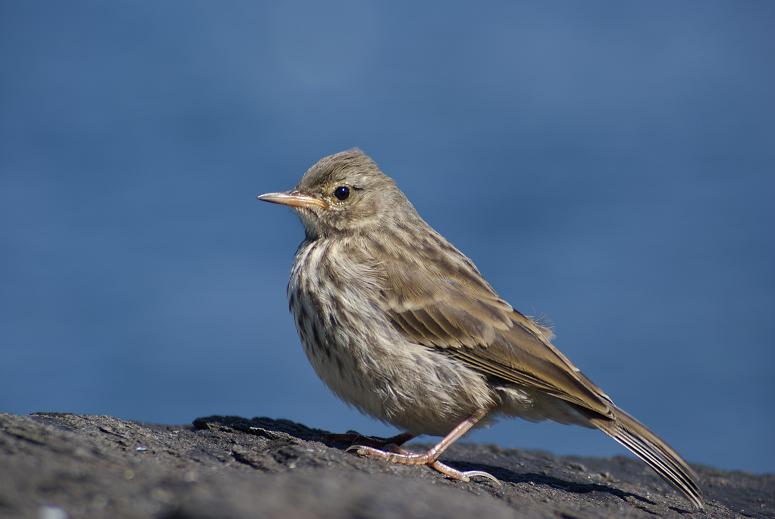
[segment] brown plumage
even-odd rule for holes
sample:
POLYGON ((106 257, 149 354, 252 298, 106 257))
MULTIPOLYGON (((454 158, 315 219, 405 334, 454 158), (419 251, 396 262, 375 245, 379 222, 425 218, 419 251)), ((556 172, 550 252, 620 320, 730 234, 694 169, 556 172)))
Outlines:
POLYGON ((406 430, 401 442, 419 433, 446 436, 436 447, 423 454, 411 454, 396 445, 385 445, 385 450, 359 445, 352 448, 360 454, 407 464, 427 464, 449 476, 465 480, 474 476, 493 477, 478 471, 460 472, 437 461, 444 449, 471 428, 494 416, 518 416, 532 421, 547 420, 598 428, 632 451, 701 509, 703 503, 694 473, 673 449, 617 406, 551 343, 551 331, 509 306, 481 275, 474 264, 425 222, 395 184, 362 151, 351 150, 324 158, 307 171, 298 186, 289 192, 261 195, 259 199, 294 207, 304 224, 306 237, 298 249, 288 288, 289 302, 306 353, 318 375, 339 397, 370 415, 406 430))

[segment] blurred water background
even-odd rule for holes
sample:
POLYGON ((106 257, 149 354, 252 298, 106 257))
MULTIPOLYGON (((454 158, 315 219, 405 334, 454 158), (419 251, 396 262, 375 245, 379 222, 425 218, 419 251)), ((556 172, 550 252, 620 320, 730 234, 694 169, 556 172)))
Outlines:
MULTIPOLYGON (((319 156, 355 146, 363 148, 396 180, 426 219, 473 259, 502 295, 525 313, 548 316, 555 325, 559 347, 619 403, 666 438, 691 461, 752 471, 775 471, 775 128, 775 3, 765 1, 385 3, 353 2, 54 2, 0 2, 0 411, 23 413, 45 410, 108 414, 146 421, 182 424, 206 414, 284 417, 334 431, 393 432, 337 401, 315 376, 302 353, 286 304, 285 284, 302 228, 289 210, 255 202, 256 193, 289 188, 319 156)), ((470 435, 470 440, 574 454, 608 455, 625 451, 595 431, 513 420, 470 435)))

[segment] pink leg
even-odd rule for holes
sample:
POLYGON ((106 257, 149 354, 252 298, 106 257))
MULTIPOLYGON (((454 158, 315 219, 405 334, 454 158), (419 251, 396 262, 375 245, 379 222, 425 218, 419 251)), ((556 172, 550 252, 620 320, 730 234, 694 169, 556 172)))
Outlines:
POLYGON ((487 410, 480 410, 457 426, 436 445, 423 454, 411 453, 403 449, 391 449, 395 452, 390 452, 372 447, 360 445, 353 445, 346 450, 353 451, 362 456, 386 460, 394 463, 416 465, 427 465, 451 478, 465 481, 469 481, 470 477, 485 477, 497 482, 498 480, 488 473, 480 471, 474 471, 462 472, 452 468, 438 461, 439 456, 453 443, 467 432, 487 414, 487 410))

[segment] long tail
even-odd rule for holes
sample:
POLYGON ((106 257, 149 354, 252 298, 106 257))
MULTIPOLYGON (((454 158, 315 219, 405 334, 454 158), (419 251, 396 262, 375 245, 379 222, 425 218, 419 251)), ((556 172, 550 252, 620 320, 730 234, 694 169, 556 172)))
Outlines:
POLYGON ((697 478, 694 472, 682 458, 668 445, 645 426, 628 414, 617 407, 614 412, 615 419, 592 418, 590 421, 597 427, 618 442, 630 450, 685 496, 689 501, 699 509, 704 509, 701 492, 696 482, 697 478))

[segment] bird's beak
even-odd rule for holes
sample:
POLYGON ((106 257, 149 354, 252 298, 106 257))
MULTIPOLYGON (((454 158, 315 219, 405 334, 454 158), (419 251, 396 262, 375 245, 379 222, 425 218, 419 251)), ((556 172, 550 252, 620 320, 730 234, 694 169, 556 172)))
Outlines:
POLYGON ((307 208, 318 207, 326 210, 329 206, 322 200, 302 193, 296 190, 292 190, 286 192, 268 193, 257 196, 258 200, 285 205, 296 208, 307 208))

